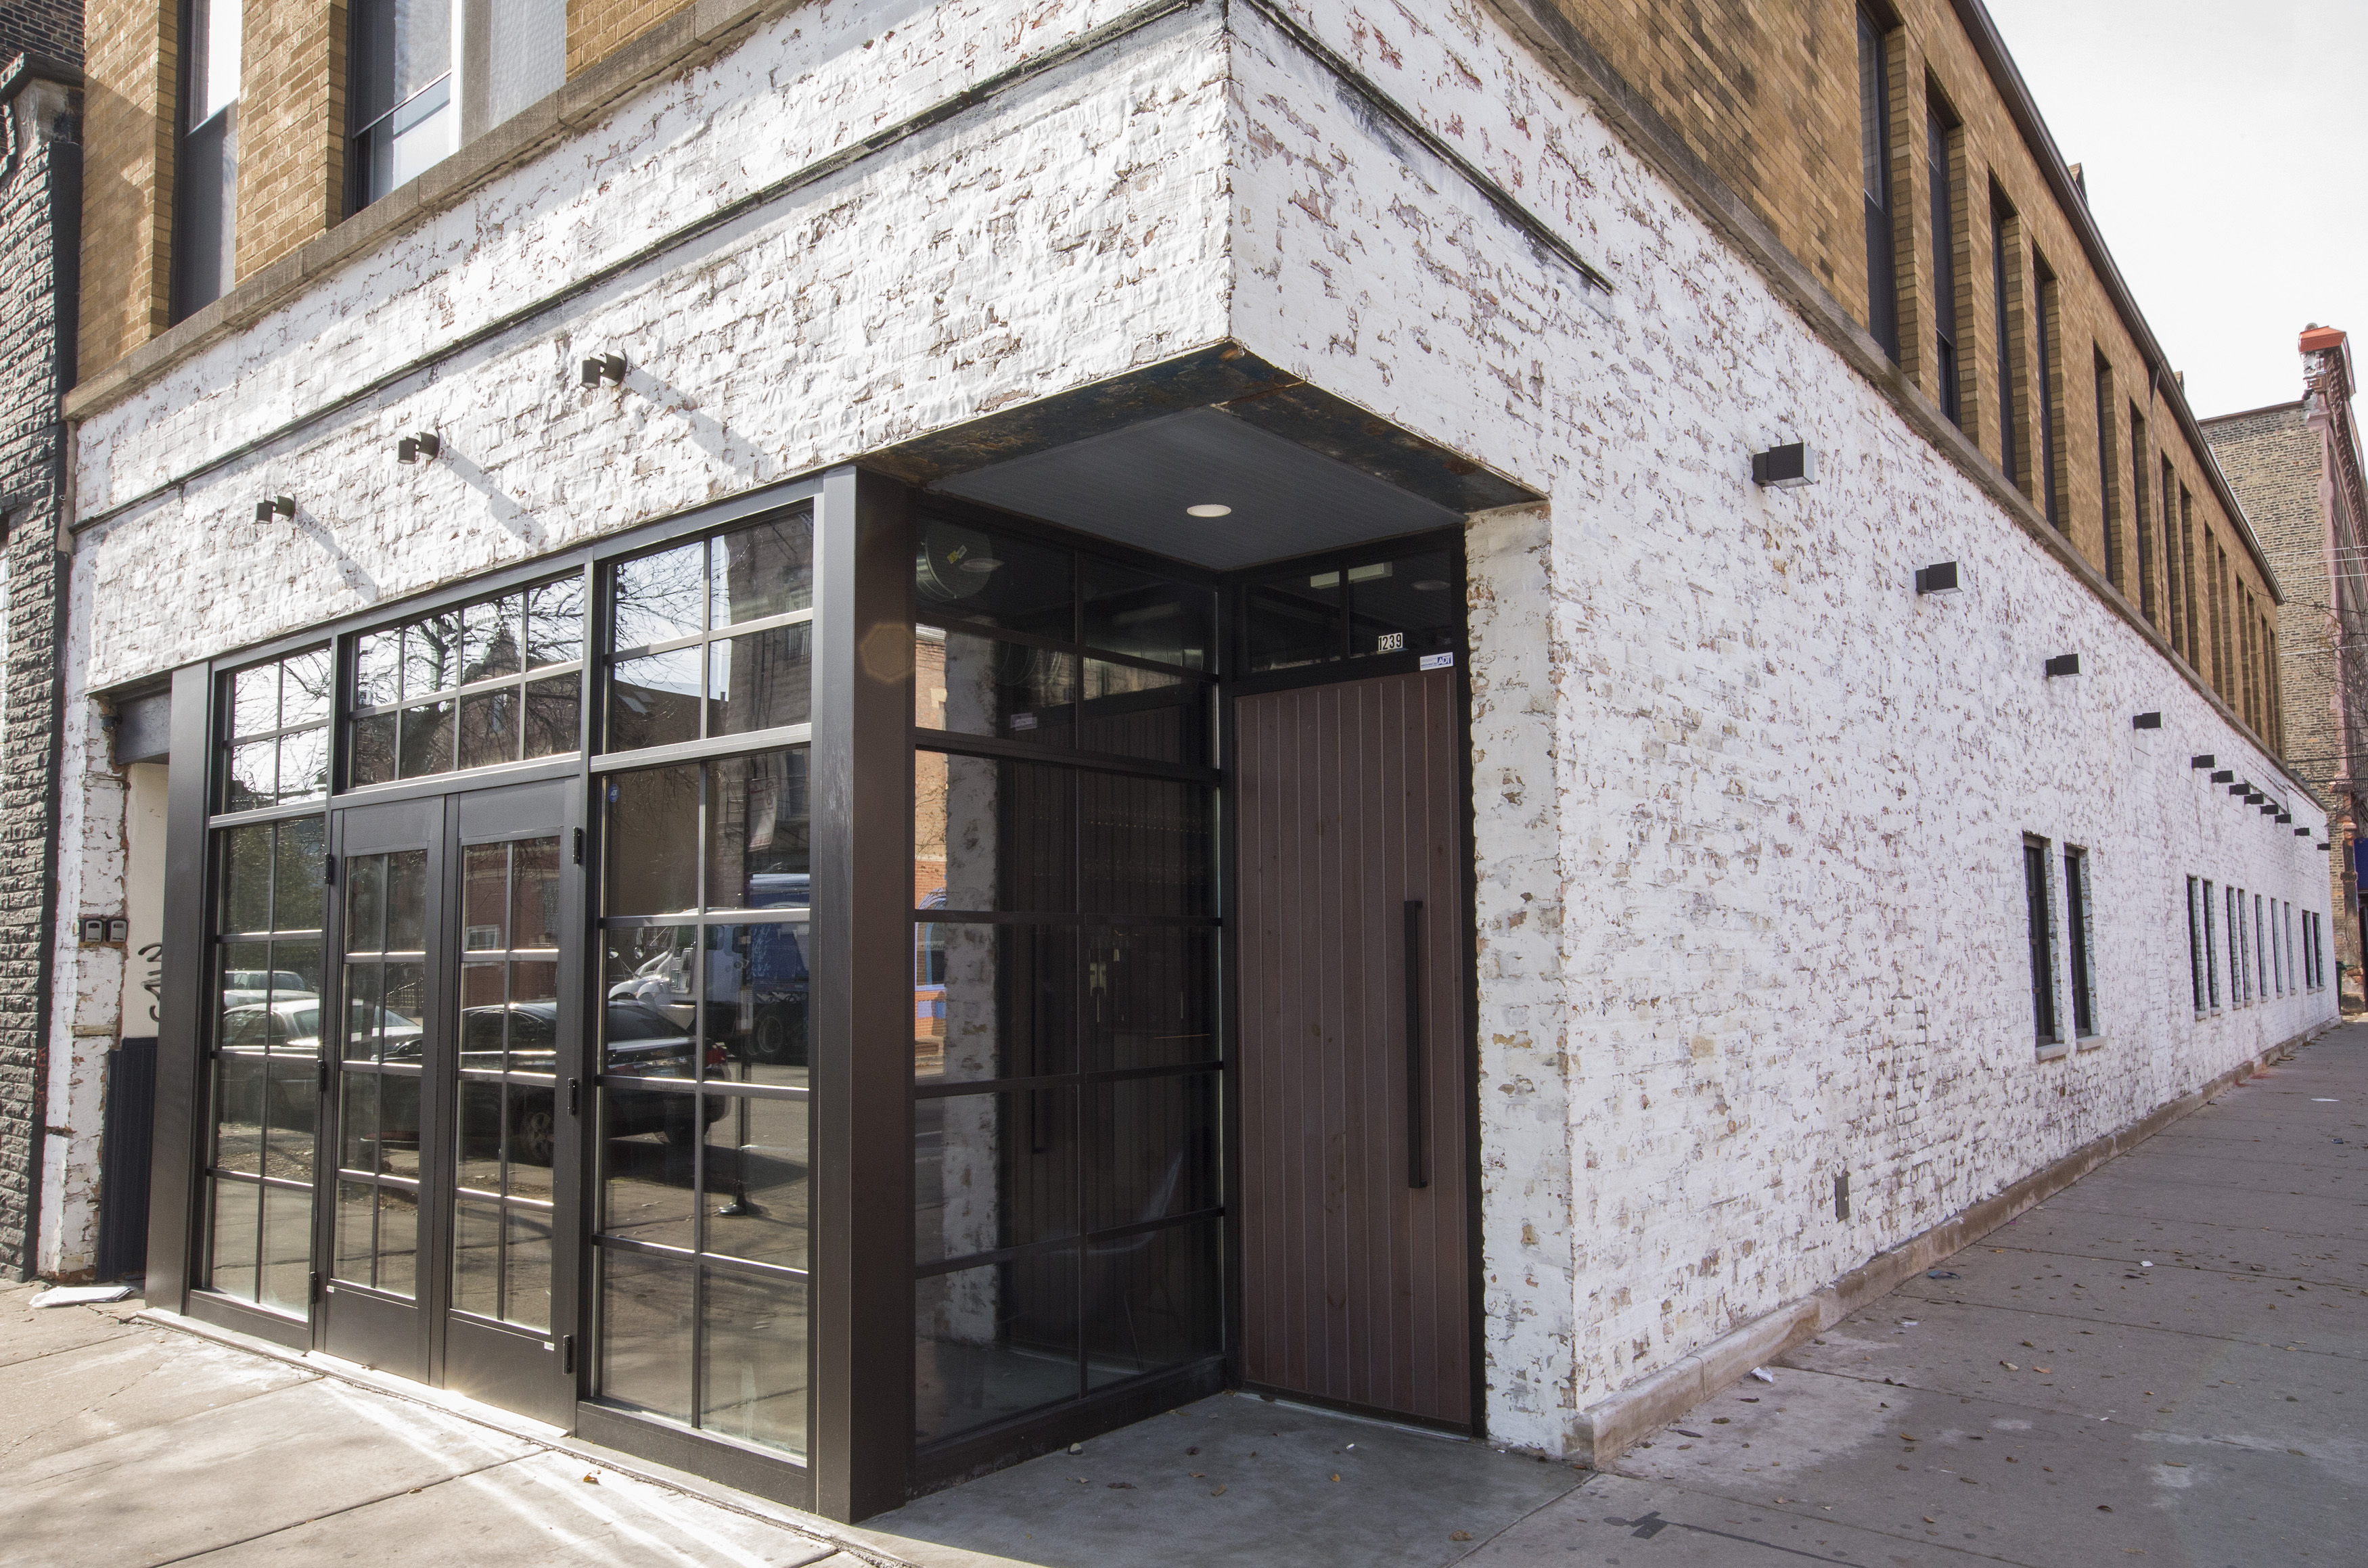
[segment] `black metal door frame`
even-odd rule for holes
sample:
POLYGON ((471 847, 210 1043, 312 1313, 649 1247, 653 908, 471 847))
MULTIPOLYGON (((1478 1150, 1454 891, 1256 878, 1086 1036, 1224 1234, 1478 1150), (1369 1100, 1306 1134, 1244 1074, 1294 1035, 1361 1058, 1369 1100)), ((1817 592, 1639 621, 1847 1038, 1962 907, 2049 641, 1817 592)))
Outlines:
MULTIPOLYGON (((328 1262, 313 1324, 314 1347, 559 1425, 569 1425, 575 1398, 573 1351, 581 1331, 582 1207, 579 1107, 586 1067, 584 949, 588 939, 580 862, 581 784, 569 778, 524 783, 488 781, 475 787, 394 801, 369 801, 332 808, 329 838, 335 866, 349 870, 356 856, 416 847, 427 851, 422 1050, 419 1070, 418 1205, 414 1296, 407 1301, 334 1277, 345 1063, 333 1058, 324 1077, 314 1222, 314 1256, 328 1262), (461 1040, 460 967, 465 850, 470 846, 547 838, 559 842, 558 1051, 553 1087, 553 1210, 550 1325, 540 1334, 458 1313, 452 1306, 453 1233, 461 1089, 455 1067, 461 1040)), ((346 1017, 347 878, 339 876, 326 917, 323 992, 327 1017, 346 1017)))

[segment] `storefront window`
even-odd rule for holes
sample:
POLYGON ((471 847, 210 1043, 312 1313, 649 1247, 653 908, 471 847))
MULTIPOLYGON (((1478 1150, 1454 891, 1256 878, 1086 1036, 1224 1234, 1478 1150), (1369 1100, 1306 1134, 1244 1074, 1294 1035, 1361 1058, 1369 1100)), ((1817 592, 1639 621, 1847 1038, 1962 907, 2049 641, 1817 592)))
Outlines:
POLYGON ((1219 1092, 1212 692, 1213 595, 1204 586, 974 528, 925 519, 917 528, 915 726, 914 1145, 916 1442, 927 1445, 1221 1352, 1219 1092))
MULTIPOLYGON (((208 1166, 207 1277, 216 1291, 300 1317, 309 1307, 313 1179, 322 1039, 321 992, 324 893, 324 817, 303 814, 227 824, 212 834, 217 897, 210 969, 215 998, 211 1023, 212 1114, 208 1166)), ((321 799, 325 794, 331 662, 326 648, 237 671, 223 682, 225 717, 221 799, 227 812, 253 812, 321 799)))
MULTIPOLYGON (((807 960, 811 916, 808 748, 780 746, 607 775, 600 785, 604 826, 600 935, 598 1290, 601 1397, 617 1404, 800 1459, 807 1452, 810 1115, 807 960)), ((751 734, 807 722, 811 703, 811 515, 803 511, 625 562, 617 568, 607 712, 610 751, 751 734)))

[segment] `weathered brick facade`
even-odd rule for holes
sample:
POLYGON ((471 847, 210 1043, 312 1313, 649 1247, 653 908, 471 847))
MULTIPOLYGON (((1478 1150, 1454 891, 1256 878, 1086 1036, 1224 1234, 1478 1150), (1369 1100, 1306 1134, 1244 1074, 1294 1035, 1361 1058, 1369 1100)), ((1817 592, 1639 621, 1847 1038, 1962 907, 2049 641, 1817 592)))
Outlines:
MULTIPOLYGON (((20 52, 0 78, 7 140, 0 174, 0 509, 6 509, 6 688, 0 691, 0 1277, 23 1278, 34 1268, 50 1069, 46 1033, 52 983, 60 687, 57 652, 63 634, 67 557, 60 551, 66 439, 58 409, 73 373, 72 321, 82 174, 74 72, 34 65, 20 52)), ((80 55, 79 16, 51 19, 66 29, 46 40, 51 60, 80 55)))
MULTIPOLYGON (((2050 143, 2036 147, 1993 80, 1975 34, 1987 21, 1973 0, 1906 0, 1872 10, 1886 31, 1892 201, 1903 377, 1938 402, 1928 117, 1942 119, 1950 165, 1960 426, 1994 462, 2002 459, 2001 422, 2014 426, 2012 482, 2044 508, 2036 375, 2041 265, 2055 277, 2046 301, 2058 527, 2196 670, 2273 748, 2277 743, 2267 663, 2275 593, 2238 520, 2221 502, 2180 389, 2142 323, 2123 316, 2106 285, 2102 248, 2091 255, 2063 193, 2077 190, 2050 143), (2169 612, 2167 561, 2157 510, 2147 517, 2147 585, 2137 582, 2138 521, 2132 506, 2111 507, 2112 493, 2131 494, 2133 412, 2149 432, 2150 463, 2170 463, 2174 488, 2193 497, 2192 560, 2206 580, 2200 634, 2169 612), (2005 197, 2007 337, 2011 374, 2000 400, 1997 291, 1991 285, 1993 189, 2005 197), (2112 449, 2100 462, 2096 360, 2110 367, 2112 449), (2226 613, 2214 623, 2210 599, 2221 558, 2228 560, 2226 613)), ((1869 279, 1861 194, 1855 0, 1808 0, 1773 7, 1755 1, 1518 0, 1534 12, 1547 6, 1748 210, 1857 322, 1869 321, 1869 279)))
POLYGON ((2214 452, 2278 572, 2289 602, 2277 628, 2280 678, 2276 696, 2284 714, 2287 763, 2317 790, 2330 810, 2333 956, 2342 966, 2345 1005, 2363 1006, 2362 919, 2351 849, 2368 824, 2368 597, 2360 578, 2368 566, 2368 494, 2352 407, 2354 392, 2348 343, 2341 332, 2315 327, 2303 337, 2304 398, 2210 420, 2203 425, 2214 452))
MULTIPOLYGON (((121 893, 91 699, 304 630, 840 463, 891 460, 907 444, 1212 351, 1249 353, 1542 499, 1467 518, 1481 1246, 1488 1436, 1558 1456, 1616 1446, 1643 1419, 1630 1392, 1762 1347, 1983 1204, 2328 1020, 2331 998, 2298 983, 2195 1006, 2182 914, 2190 877, 2320 914, 2319 812, 2221 695, 2243 693, 2241 585, 2269 583, 2169 386, 2150 366, 1980 62, 1937 0, 1886 45, 1897 139, 1914 153, 1928 73, 1962 96, 1957 256, 1971 446, 1915 381, 1929 318, 1911 199, 1902 278, 1913 366, 1894 368, 1844 313, 1864 311, 1850 8, 1804 0, 1780 31, 1736 6, 1584 7, 1634 74, 1596 78, 1578 32, 1541 34, 1517 6, 1422 8, 941 0, 905 15, 812 0, 690 64, 669 63, 466 187, 425 177, 370 244, 304 267, 77 394, 75 634, 66 652, 69 859, 60 895, 94 913, 121 893), (2030 970, 2025 835, 2087 857, 2096 1028, 2034 1034, 2033 995, 2066 980, 2030 970), (2187 529, 2213 636, 2109 581, 2102 508, 2138 478, 2187 529), (2009 198, 2009 363, 2030 367, 2049 319, 2060 530, 2033 512, 2035 378, 1989 379, 1989 181, 2009 198), (1797 438, 1827 455, 1815 487, 1754 487, 1750 454, 1797 438), (2188 765, 2203 750, 2263 785, 2290 824, 2234 801, 2188 765), (2111 392, 2115 482, 2094 449, 2096 386, 2111 392), (1918 566, 1961 562, 1960 597, 1919 597, 1918 566), (629 383, 586 388, 578 357, 615 353, 629 383), (396 437, 432 429, 436 462, 400 463, 396 437), (1766 214, 1827 212, 1788 238, 1766 214), (2013 476, 1993 433, 2021 420, 2013 476), (2088 660, 2076 681, 2044 674, 2066 651, 2088 660)), ((2075 917, 2058 881, 2042 918, 2075 917)))

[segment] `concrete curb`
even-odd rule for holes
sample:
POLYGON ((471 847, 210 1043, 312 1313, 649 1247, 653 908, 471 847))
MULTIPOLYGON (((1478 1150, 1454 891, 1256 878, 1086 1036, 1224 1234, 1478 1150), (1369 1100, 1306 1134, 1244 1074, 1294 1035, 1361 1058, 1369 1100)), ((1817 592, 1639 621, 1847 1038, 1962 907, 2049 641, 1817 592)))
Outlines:
POLYGON ((2190 1093, 2041 1168, 1804 1296, 1750 1321, 1674 1363, 1584 1410, 1573 1425, 1574 1459, 1600 1470, 1653 1432, 1677 1420, 1695 1405, 1959 1250, 1999 1227, 2215 1098, 2234 1085, 2340 1025, 2340 1018, 2314 1028, 2251 1057, 2190 1093))

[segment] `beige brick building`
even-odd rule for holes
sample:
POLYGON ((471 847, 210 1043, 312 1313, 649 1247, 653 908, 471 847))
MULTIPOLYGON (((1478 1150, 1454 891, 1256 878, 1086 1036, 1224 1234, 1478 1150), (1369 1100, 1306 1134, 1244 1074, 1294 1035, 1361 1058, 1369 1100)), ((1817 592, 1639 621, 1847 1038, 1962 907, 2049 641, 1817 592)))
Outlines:
POLYGON ((2363 947, 2355 852, 2368 822, 2368 494, 2353 405, 2357 386, 2346 332, 2312 325, 2299 336, 2304 393, 2289 403, 2206 419, 2203 429, 2284 587, 2287 602, 2278 632, 2286 760, 2329 807, 2335 939, 2345 1006, 2362 1006, 2363 947))

